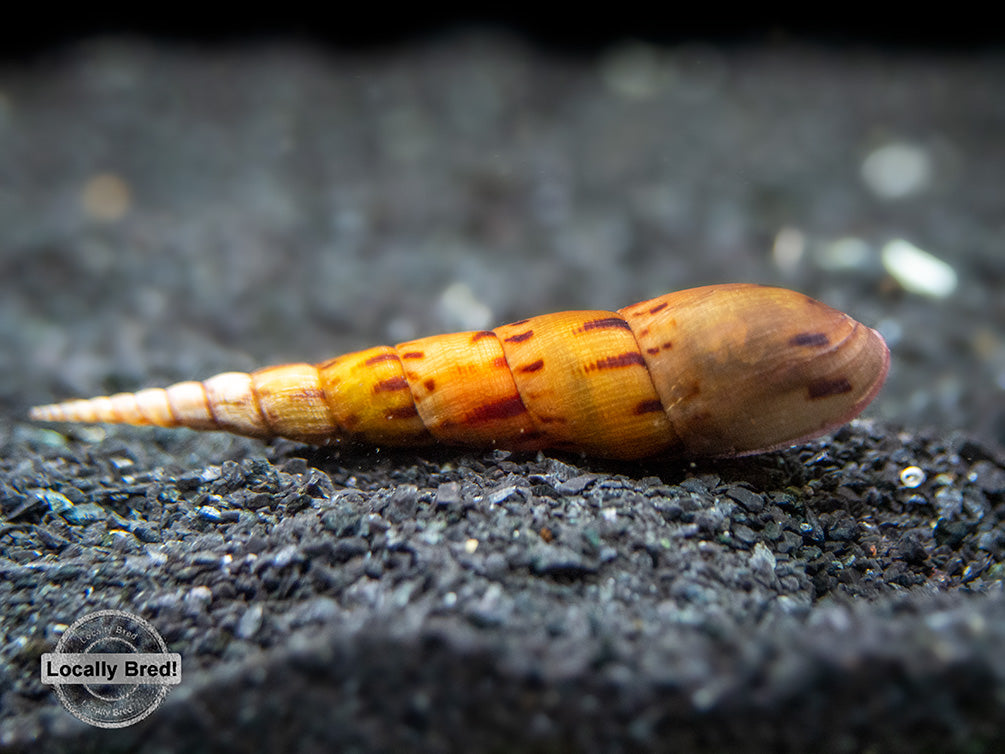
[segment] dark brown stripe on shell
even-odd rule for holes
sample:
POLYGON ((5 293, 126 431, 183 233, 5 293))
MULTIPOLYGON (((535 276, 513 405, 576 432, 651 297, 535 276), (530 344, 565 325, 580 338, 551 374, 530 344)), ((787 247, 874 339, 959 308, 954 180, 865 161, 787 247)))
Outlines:
POLYGON ((830 339, 825 333, 819 332, 803 332, 794 336, 788 341, 790 346, 812 346, 816 347, 829 345, 830 339))
POLYGON ((487 330, 482 330, 474 333, 471 338, 471 342, 474 343, 483 338, 488 337, 494 337, 494 332, 487 330))
POLYGON ((365 366, 371 366, 375 364, 387 361, 399 361, 399 357, 394 352, 389 352, 372 357, 367 359, 364 363, 365 366))
POLYGON ((634 365, 646 366, 644 359, 640 353, 636 351, 633 351, 599 360, 588 366, 586 371, 619 368, 634 365))
POLYGON ((543 359, 538 359, 537 361, 517 367, 517 371, 521 373, 530 373, 538 371, 543 368, 544 364, 543 359))
POLYGON ((811 400, 818 399, 851 392, 853 388, 848 379, 843 377, 832 378, 822 378, 814 381, 808 384, 808 396, 811 400))
POLYGON ((667 307, 668 303, 665 301, 649 309, 649 314, 655 314, 667 307))
POLYGON ((476 407, 465 416, 465 421, 469 423, 478 423, 511 418, 526 412, 526 408, 518 395, 510 397, 476 407))
POLYGON ((408 381, 403 376, 399 376, 377 382, 372 390, 375 393, 396 391, 408 388, 408 381))
POLYGON ((389 419, 400 420, 413 418, 419 414, 414 404, 410 404, 405 406, 388 411, 387 416, 389 419))
POLYGON ((627 322, 621 317, 609 317, 585 322, 582 326, 581 332, 598 329, 607 329, 618 328, 627 330, 631 329, 627 322))
POLYGON ((658 399, 641 401, 635 408, 634 413, 638 415, 655 412, 663 412, 663 407, 661 403, 658 399))
POLYGON ((401 359, 419 359, 424 358, 424 352, 420 351, 412 351, 401 354, 401 359))
POLYGON ((508 337, 504 340, 507 342, 520 343, 525 341, 531 338, 534 334, 533 330, 528 330, 522 333, 508 337))

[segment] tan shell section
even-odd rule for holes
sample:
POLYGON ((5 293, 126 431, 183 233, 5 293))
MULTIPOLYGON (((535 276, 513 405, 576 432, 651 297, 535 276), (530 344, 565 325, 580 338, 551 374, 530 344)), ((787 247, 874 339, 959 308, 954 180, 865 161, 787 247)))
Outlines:
POLYGON ((229 372, 216 375, 203 382, 208 406, 216 426, 236 434, 258 437, 269 437, 272 433, 261 411, 253 386, 251 375, 245 373, 229 372))
POLYGON ((335 423, 321 384, 321 374, 315 365, 301 363, 269 367, 257 370, 251 374, 252 387, 266 424, 274 434, 309 443, 323 443, 331 434, 335 423))
POLYGON ((420 445, 435 441, 480 447, 572 450, 607 458, 632 459, 662 454, 696 456, 740 455, 785 446, 820 434, 851 420, 875 397, 886 376, 890 355, 880 335, 842 313, 794 291, 751 285, 718 285, 672 293, 613 312, 577 311, 538 316, 488 331, 454 333, 351 353, 317 365, 287 364, 245 373, 228 372, 197 382, 33 408, 31 418, 49 421, 108 422, 224 430, 255 437, 283 436, 316 444, 353 440, 379 445, 420 445))
POLYGON ((210 430, 220 428, 209 406, 207 393, 202 383, 193 381, 186 381, 171 386, 165 389, 166 397, 172 414, 181 426, 199 430, 210 430))
POLYGON ((890 357, 882 336, 844 314, 802 294, 783 289, 748 285, 717 285, 677 292, 620 310, 635 333, 665 410, 684 446, 684 454, 694 456, 740 455, 785 446, 819 435, 852 419, 872 400, 885 379, 890 357))
MULTIPOLYGON (((170 407, 167 391, 157 388, 140 391, 134 394, 119 394, 131 397, 136 404, 138 411, 146 423, 158 426, 170 427, 179 426, 170 407)), ((134 422, 140 424, 145 422, 134 422)))

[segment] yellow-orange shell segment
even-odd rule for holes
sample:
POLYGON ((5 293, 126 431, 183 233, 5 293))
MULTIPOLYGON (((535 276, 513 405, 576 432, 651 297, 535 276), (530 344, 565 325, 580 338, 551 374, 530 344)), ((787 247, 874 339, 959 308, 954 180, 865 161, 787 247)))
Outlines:
POLYGON ((436 441, 458 445, 526 450, 553 448, 619 460, 667 454, 687 456, 727 456, 751 453, 792 444, 838 427, 860 413, 878 392, 888 371, 889 353, 881 336, 842 313, 794 291, 740 284, 711 286, 672 293, 616 311, 574 311, 539 316, 490 330, 440 335, 348 354, 319 364, 287 364, 245 373, 229 372, 197 382, 33 408, 31 418, 50 421, 111 422, 224 430, 255 437, 281 436, 318 444, 350 440, 379 445, 421 445, 436 441))

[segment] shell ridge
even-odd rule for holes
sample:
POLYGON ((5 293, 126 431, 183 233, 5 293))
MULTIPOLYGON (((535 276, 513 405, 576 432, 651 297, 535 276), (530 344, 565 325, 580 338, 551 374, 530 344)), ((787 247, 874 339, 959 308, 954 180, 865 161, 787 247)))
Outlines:
POLYGON ((391 347, 398 358, 398 363, 401 379, 403 379, 408 388, 408 394, 412 404, 412 409, 422 422, 422 426, 428 436, 433 433, 422 417, 417 400, 416 401, 415 392, 419 383, 411 380, 401 360, 404 356, 399 350, 399 346, 405 344, 399 344, 391 347))
POLYGON ((248 374, 249 380, 249 393, 254 402, 254 407, 260 417, 263 425, 269 437, 274 437, 278 436, 274 426, 267 412, 263 409, 258 391, 250 374, 248 374))
MULTIPOLYGON (((632 326, 626 317, 619 311, 614 313, 626 322, 636 347, 645 364, 645 371, 650 383, 652 390, 663 409, 664 414, 673 436, 670 445, 673 446, 681 443, 680 434, 669 409, 664 403, 657 387, 648 363, 646 359, 646 355, 632 326)), ((655 311, 650 310, 650 315, 654 316, 659 312, 666 308, 664 301, 663 304, 657 306, 655 311)))
POLYGON ((323 376, 321 364, 311 364, 317 374, 319 388, 321 399, 328 417, 328 423, 331 430, 330 434, 336 436, 347 437, 349 436, 345 428, 340 425, 332 408, 323 376))
MULTIPOLYGON (((500 338, 496 328, 491 331, 496 339, 499 343, 503 360, 514 384, 516 391, 516 395, 528 416, 533 426, 533 432, 547 436, 547 432, 544 428, 543 424, 533 411, 532 411, 524 397, 521 387, 521 380, 517 378, 517 374, 512 365, 509 361, 506 353, 506 349, 503 345, 503 339, 500 338)), ((511 324, 523 324, 529 322, 531 319, 525 319, 511 324)))
POLYGON ((206 389, 205 380, 201 380, 199 384, 202 390, 205 404, 209 414, 210 418, 217 430, 222 430, 223 426, 220 421, 213 402, 210 398, 209 391, 206 389))

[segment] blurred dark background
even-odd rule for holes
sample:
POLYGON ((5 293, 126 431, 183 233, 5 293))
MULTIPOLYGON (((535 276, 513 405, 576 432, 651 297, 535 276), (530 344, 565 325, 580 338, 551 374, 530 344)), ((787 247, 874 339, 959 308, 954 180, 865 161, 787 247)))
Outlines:
POLYGON ((1005 157, 1005 59, 996 26, 975 17, 773 17, 754 14, 548 14, 372 7, 319 19, 288 12, 121 14, 92 9, 43 18, 41 8, 0 29, 0 355, 0 404, 17 417, 33 402, 138 387, 280 360, 320 359, 347 349, 495 323, 564 308, 614 308, 673 289, 730 280, 772 283, 803 290, 882 330, 894 352, 890 383, 868 415, 908 428, 971 432, 1005 443, 1005 262, 1000 193, 1005 157), (949 266, 951 293, 913 292, 897 275, 920 267, 909 254, 893 274, 888 249, 902 241, 949 266))
POLYGON ((948 14, 892 13, 849 9, 842 14, 811 12, 775 12, 760 7, 709 12, 701 9, 647 8, 589 9, 561 12, 512 5, 506 9, 486 7, 459 9, 430 4, 368 7, 357 3, 349 14, 328 8, 322 15, 267 7, 243 7, 239 13, 205 13, 202 9, 185 11, 174 5, 171 13, 132 12, 95 6, 52 14, 25 7, 19 21, 0 28, 0 56, 8 60, 37 55, 80 40, 103 35, 143 35, 166 43, 239 44, 280 38, 342 49, 356 50, 411 43, 428 37, 480 29, 513 34, 539 46, 572 54, 590 54, 624 38, 636 39, 662 45, 696 42, 755 45, 798 42, 843 47, 851 46, 893 50, 950 50, 967 53, 979 48, 998 49, 1004 40, 1000 27, 976 14, 948 14))

